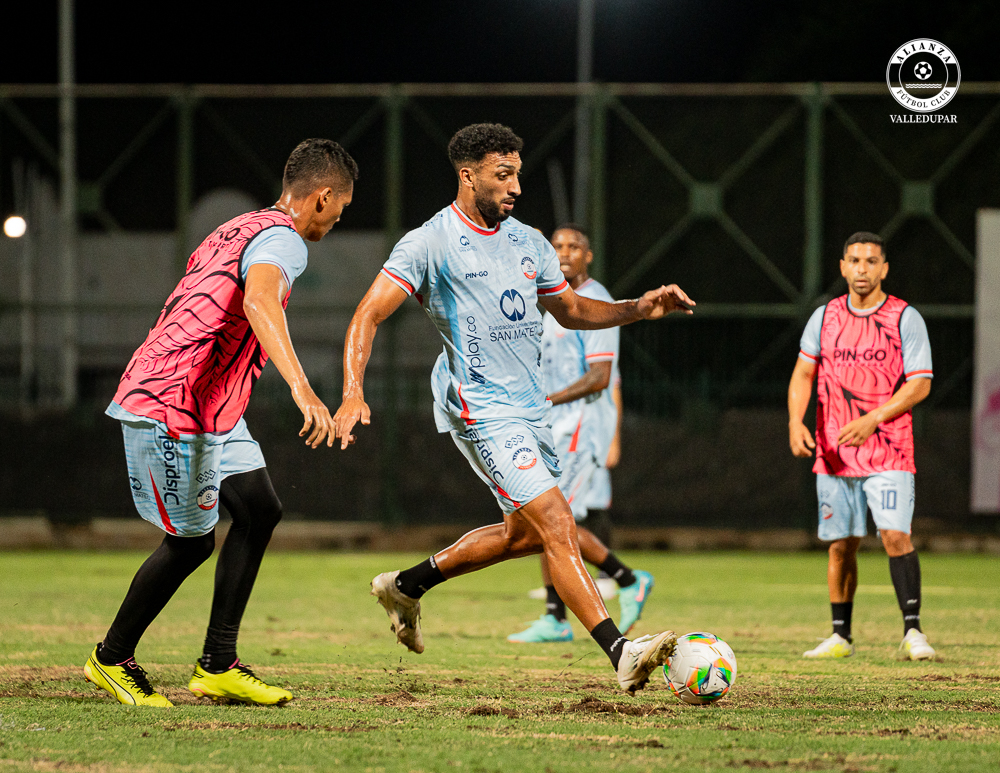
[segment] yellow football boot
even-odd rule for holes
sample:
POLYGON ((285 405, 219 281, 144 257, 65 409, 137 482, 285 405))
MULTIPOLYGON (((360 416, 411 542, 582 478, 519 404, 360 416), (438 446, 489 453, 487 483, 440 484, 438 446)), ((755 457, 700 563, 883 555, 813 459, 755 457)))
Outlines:
POLYGON ((256 677, 249 666, 237 661, 234 667, 220 674, 209 673, 202 668, 200 664, 196 664, 193 675, 189 683, 189 690, 196 696, 210 698, 214 701, 232 701, 263 705, 281 705, 293 699, 292 693, 287 690, 269 685, 256 677))
POLYGON ((835 633, 826 639, 822 640, 820 644, 816 647, 803 653, 803 657, 824 659, 852 657, 855 653, 855 648, 852 642, 844 638, 838 634, 835 633))
POLYGON ((146 673, 133 658, 120 665, 106 666, 98 660, 96 646, 83 669, 84 677, 99 689, 103 689, 110 693, 121 703, 127 705, 165 707, 174 706, 171 702, 152 688, 146 673))

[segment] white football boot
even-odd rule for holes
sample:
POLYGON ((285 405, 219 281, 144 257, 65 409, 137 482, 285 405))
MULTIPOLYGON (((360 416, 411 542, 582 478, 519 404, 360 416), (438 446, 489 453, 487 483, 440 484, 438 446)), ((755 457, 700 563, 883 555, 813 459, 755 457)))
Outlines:
POLYGON ((930 660, 934 659, 936 654, 934 649, 929 644, 926 635, 915 628, 911 628, 906 633, 899 647, 904 653, 908 659, 916 661, 923 660, 930 660))
POLYGON ((400 571, 381 573, 371 581, 371 593, 385 609, 391 621, 391 628, 396 635, 398 641, 406 646, 411 651, 419 654, 425 651, 419 623, 420 615, 420 601, 407 596, 398 590, 395 581, 400 571))
POLYGON ((803 653, 803 657, 808 658, 846 658, 855 655, 855 646, 849 641, 836 633, 826 639, 822 640, 820 644, 816 647, 803 653))
POLYGON ((623 690, 632 694, 646 686, 650 676, 656 668, 665 664, 676 648, 676 635, 671 631, 666 631, 656 635, 647 635, 632 641, 626 640, 622 646, 622 654, 617 670, 618 681, 623 690))

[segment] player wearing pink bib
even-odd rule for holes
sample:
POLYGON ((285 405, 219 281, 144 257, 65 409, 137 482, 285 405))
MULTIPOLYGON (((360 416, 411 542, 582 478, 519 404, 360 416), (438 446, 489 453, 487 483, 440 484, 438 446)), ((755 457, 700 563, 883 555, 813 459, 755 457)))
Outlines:
POLYGON ((890 561, 890 572, 905 625, 901 648, 910 660, 932 659, 935 654, 920 626, 921 581, 919 559, 909 536, 914 504, 914 461, 911 408, 929 395, 933 373, 929 341, 923 320, 915 309, 880 289, 889 268, 880 236, 866 232, 852 234, 845 245, 840 271, 849 285, 849 294, 835 299, 814 312, 803 333, 799 358, 790 382, 788 396, 790 448, 796 457, 812 457, 815 450, 820 538, 829 542, 828 580, 834 633, 804 655, 811 658, 849 657, 855 653, 850 624, 857 581, 857 554, 869 507, 890 561), (817 417, 815 441, 803 422, 815 378, 817 382, 817 417))
POLYGON ((98 643, 83 669, 87 679, 126 705, 171 706, 170 701, 155 691, 133 655, 142 635, 182 583, 214 550, 219 504, 224 504, 233 521, 219 556, 206 643, 188 686, 196 696, 260 704, 281 704, 293 698, 289 691, 263 683, 238 657, 236 647, 240 624, 271 534, 281 517, 281 504, 272 487, 259 446, 251 436, 242 417, 253 385, 271 355, 305 420, 299 433, 313 449, 323 441, 332 446, 335 428, 331 414, 311 388, 292 346, 284 312, 293 282, 307 265, 307 241, 318 241, 331 229, 351 200, 358 166, 336 142, 314 139, 303 142, 292 152, 285 166, 281 198, 272 208, 239 216, 214 231, 191 256, 186 271, 146 339, 133 356, 107 413, 121 422, 132 497, 141 516, 166 531, 162 544, 140 567, 104 640, 98 643))
MULTIPOLYGON (((253 386, 268 359, 243 308, 245 289, 242 268, 244 254, 251 242, 268 229, 279 228, 295 231, 292 216, 276 208, 244 214, 222 225, 199 246, 188 261, 186 273, 165 304, 163 311, 141 347, 135 352, 121 380, 114 402, 133 414, 162 421, 173 433, 221 433, 230 431, 243 415, 253 386)), ((283 276, 289 288, 282 299, 282 308, 286 308, 290 292, 289 277, 283 276)))

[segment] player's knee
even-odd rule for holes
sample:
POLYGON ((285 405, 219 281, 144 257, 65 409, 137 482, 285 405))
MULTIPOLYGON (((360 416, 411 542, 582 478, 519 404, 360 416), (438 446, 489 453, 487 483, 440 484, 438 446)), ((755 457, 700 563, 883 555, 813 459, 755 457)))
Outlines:
POLYGON ((185 563, 194 567, 199 566, 211 556, 214 550, 215 542, 215 533, 214 529, 206 534, 192 537, 183 537, 172 535, 167 535, 164 540, 172 553, 185 563))
POLYGON ((857 547, 853 542, 851 538, 846 538, 833 541, 829 547, 829 554, 831 559, 841 561, 851 556, 856 551, 857 547))
POLYGON ((269 530, 273 530, 278 524, 282 518, 283 514, 283 508, 280 501, 274 496, 263 503, 259 511, 254 513, 254 520, 256 525, 269 530))
POLYGON ((550 548, 556 547, 565 548, 576 545, 578 541, 576 523, 568 506, 564 509, 557 509, 550 513, 545 523, 541 536, 543 543, 550 548))
POLYGON ((518 522, 514 523, 506 522, 504 535, 507 542, 507 554, 521 556, 536 554, 542 552, 543 542, 537 530, 525 523, 518 522))
POLYGON ((881 530, 880 534, 882 542, 889 556, 899 556, 913 551, 913 546, 909 535, 905 532, 893 530, 881 530))

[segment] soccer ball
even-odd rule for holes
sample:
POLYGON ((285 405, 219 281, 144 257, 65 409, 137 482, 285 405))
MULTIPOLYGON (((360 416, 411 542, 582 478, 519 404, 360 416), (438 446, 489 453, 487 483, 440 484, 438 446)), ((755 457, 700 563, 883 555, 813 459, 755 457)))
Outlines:
POLYGON ((674 654, 663 667, 665 681, 673 693, 683 702, 696 705, 712 703, 727 694, 735 681, 737 673, 737 662, 732 649, 727 643, 711 633, 693 632, 679 638, 674 654))
POLYGON ((927 80, 933 74, 933 70, 930 64, 924 60, 915 65, 914 70, 915 76, 921 80, 927 80))

